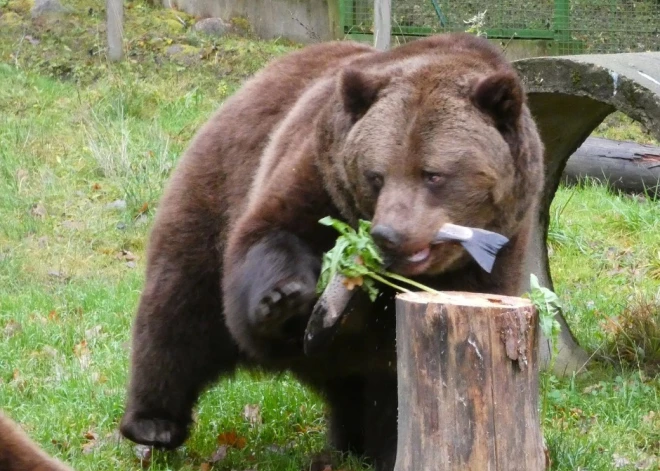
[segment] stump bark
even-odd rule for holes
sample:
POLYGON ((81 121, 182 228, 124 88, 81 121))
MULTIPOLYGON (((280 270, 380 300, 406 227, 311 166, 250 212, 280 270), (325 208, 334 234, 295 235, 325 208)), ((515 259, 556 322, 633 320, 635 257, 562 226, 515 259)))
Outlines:
POLYGON ((431 470, 437 471, 470 470, 518 470, 535 471, 547 469, 539 416, 538 320, 536 311, 530 301, 522 298, 458 292, 443 292, 438 294, 420 293, 407 293, 397 296, 397 361, 399 416, 397 455, 395 471, 431 470))

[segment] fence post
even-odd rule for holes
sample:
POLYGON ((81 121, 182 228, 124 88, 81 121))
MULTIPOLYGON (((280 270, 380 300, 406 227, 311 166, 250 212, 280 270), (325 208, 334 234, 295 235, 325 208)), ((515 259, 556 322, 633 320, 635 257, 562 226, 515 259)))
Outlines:
POLYGON ((374 46, 380 50, 386 50, 390 48, 391 36, 391 0, 374 0, 374 46))
POLYGON ((111 61, 120 61, 123 56, 123 0, 106 0, 107 29, 108 49, 108 56, 111 61))
POLYGON ((570 27, 569 21, 570 7, 570 0, 555 0, 554 5, 554 16, 553 20, 554 24, 555 40, 569 41, 571 37, 569 29, 570 27))

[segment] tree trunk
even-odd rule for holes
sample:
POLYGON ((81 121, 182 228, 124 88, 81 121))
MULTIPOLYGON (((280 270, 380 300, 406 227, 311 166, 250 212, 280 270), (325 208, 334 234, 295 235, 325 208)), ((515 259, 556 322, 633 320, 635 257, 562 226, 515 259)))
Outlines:
POLYGON ((605 183, 612 188, 626 192, 641 193, 648 192, 650 196, 656 197, 660 195, 660 148, 652 146, 623 141, 616 141, 600 138, 589 137, 568 160, 563 173, 563 180, 568 183, 573 183, 585 177, 590 177, 605 183))
POLYGON ((538 317, 531 301, 521 298, 458 292, 444 292, 437 295, 426 293, 407 293, 397 296, 397 360, 399 415, 397 457, 394 471, 432 470, 436 471, 471 470, 516 470, 537 471, 547 469, 539 416, 538 317))

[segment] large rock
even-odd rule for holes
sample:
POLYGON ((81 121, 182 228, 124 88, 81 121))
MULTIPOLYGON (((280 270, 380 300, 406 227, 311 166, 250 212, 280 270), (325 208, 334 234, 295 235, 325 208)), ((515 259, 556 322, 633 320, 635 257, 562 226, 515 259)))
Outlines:
POLYGON ((233 32, 232 25, 226 22, 219 18, 207 18, 201 20, 196 23, 193 28, 196 32, 201 32, 213 36, 220 37, 233 32))
POLYGON ((32 17, 35 18, 41 16, 45 14, 63 14, 72 13, 73 9, 62 5, 59 0, 35 0, 34 6, 32 7, 31 12, 32 17))
POLYGON ((190 45, 175 44, 170 46, 165 50, 165 54, 175 62, 184 65, 189 66, 199 62, 200 60, 200 49, 190 45))

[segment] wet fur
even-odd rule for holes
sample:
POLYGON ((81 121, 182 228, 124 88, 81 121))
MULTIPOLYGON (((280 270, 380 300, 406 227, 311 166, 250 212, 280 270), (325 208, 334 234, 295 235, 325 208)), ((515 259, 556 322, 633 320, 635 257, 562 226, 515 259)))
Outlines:
MULTIPOLYGON (((388 127, 397 117, 396 107, 380 114, 375 106, 384 90, 417 100, 407 105, 423 111, 437 105, 461 128, 460 124, 486 126, 509 159, 510 170, 502 180, 485 155, 473 164, 492 172, 471 184, 456 179, 454 195, 444 203, 450 212, 464 207, 465 218, 483 220, 512 240, 501 252, 490 276, 458 253, 446 272, 419 279, 438 288, 517 294, 530 226, 541 184, 542 147, 514 70, 487 41, 458 33, 422 39, 384 53, 356 43, 338 42, 310 46, 272 62, 221 107, 197 134, 168 183, 151 232, 146 280, 134 322, 130 386, 121 431, 126 437, 140 443, 175 449, 187 438, 193 406, 206 386, 241 366, 290 371, 325 397, 330 407, 330 439, 335 448, 367 455, 380 471, 393 470, 396 445, 397 390, 393 292, 385 289, 374 304, 350 316, 327 354, 309 358, 302 353, 302 334, 316 296, 314 290, 322 253, 332 247, 337 234, 317 221, 328 214, 355 223, 358 218, 380 217, 396 224, 410 217, 423 219, 422 214, 388 201, 387 195, 373 196, 344 145, 354 126, 366 115, 388 127), (442 69, 442 89, 425 70, 442 69), (487 203, 474 188, 493 184, 487 203), (438 97, 439 103, 428 103, 429 96, 438 97), (416 95, 405 92, 413 83, 416 95)), ((433 131, 433 124, 419 120, 420 130, 410 129, 412 136, 433 131)), ((419 227, 420 235, 438 227, 431 223, 419 227)), ((410 152, 423 143, 408 142, 410 152)), ((377 140, 365 144, 378 151, 377 140)), ((406 235, 412 245, 419 234, 406 235)))
POLYGON ((7 416, 0 412, 0 471, 72 471, 72 469, 55 459, 49 456, 25 434, 22 429, 7 416))

